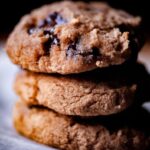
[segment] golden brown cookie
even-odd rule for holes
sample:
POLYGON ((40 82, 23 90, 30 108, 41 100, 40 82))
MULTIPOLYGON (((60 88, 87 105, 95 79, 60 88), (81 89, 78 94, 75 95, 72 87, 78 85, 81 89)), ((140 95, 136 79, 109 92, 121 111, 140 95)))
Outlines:
POLYGON ((17 94, 22 99, 29 105, 41 105, 49 108, 59 113, 67 115, 89 116, 108 115, 120 112, 124 110, 130 106, 133 102, 138 103, 142 102, 150 97, 150 95, 148 96, 145 91, 147 90, 147 94, 149 89, 143 82, 150 82, 146 80, 147 76, 147 73, 142 65, 137 64, 130 67, 118 68, 110 68, 102 70, 98 70, 91 72, 75 75, 66 75, 68 76, 55 75, 39 74, 31 72, 25 71, 21 71, 17 76, 14 86, 15 90, 17 94))
POLYGON ((72 2, 66 1, 64 2, 59 2, 44 6, 38 9, 23 17, 10 36, 7 42, 6 47, 7 52, 9 56, 14 63, 19 65, 23 68, 35 72, 54 73, 67 74, 84 72, 98 68, 108 67, 114 65, 119 65, 130 60, 132 56, 135 58, 140 47, 140 43, 137 34, 136 36, 136 31, 140 24, 140 17, 134 17, 123 11, 114 9, 106 4, 99 2, 83 3, 85 2, 72 2))
POLYGON ((43 108, 34 107, 30 108, 21 102, 18 102, 15 107, 14 114, 14 123, 15 127, 19 132, 27 137, 32 139, 38 142, 62 149, 69 150, 149 150, 150 146, 150 136, 149 123, 147 122, 150 118, 148 113, 141 109, 125 114, 121 116, 116 116, 100 118, 83 119, 71 117, 64 116, 56 113, 50 110, 43 108))

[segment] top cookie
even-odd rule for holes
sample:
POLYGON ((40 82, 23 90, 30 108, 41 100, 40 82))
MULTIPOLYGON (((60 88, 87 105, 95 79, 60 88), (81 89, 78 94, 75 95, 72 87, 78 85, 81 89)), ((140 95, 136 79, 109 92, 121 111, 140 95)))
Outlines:
POLYGON ((123 11, 114 9, 106 4, 99 2, 83 3, 85 2, 74 2, 66 1, 50 4, 38 9, 23 17, 10 36, 7 42, 6 47, 8 54, 14 63, 19 65, 23 68, 33 71, 37 72, 66 74, 77 73, 93 70, 93 69, 107 67, 113 65, 118 65, 123 63, 127 61, 134 55, 136 55, 140 47, 138 38, 135 34, 135 30, 136 30, 140 23, 140 17, 134 17, 123 11))

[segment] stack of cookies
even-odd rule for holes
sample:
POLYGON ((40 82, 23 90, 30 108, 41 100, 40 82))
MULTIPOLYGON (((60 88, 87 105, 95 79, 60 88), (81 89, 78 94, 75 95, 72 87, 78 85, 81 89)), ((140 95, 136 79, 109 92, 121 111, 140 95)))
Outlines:
POLYGON ((147 74, 143 66, 136 63, 138 53, 143 43, 139 36, 138 31, 141 19, 138 17, 134 17, 123 11, 114 9, 106 4, 98 2, 85 3, 83 2, 72 2, 67 1, 50 4, 38 9, 23 17, 10 36, 5 47, 12 62, 21 66, 24 70, 18 73, 15 83, 15 90, 21 100, 15 104, 14 115, 14 124, 16 129, 23 135, 41 143, 62 149, 71 150, 145 150, 150 148, 150 142, 149 125, 144 117, 149 118, 147 112, 139 106, 148 98, 148 92, 144 84, 147 83, 147 74))

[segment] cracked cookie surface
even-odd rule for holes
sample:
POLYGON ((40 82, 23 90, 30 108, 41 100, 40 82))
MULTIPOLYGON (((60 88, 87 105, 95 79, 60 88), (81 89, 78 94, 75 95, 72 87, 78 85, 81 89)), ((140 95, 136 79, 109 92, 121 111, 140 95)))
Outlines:
POLYGON ((83 2, 71 2, 67 1, 65 2, 59 2, 44 6, 38 9, 23 17, 20 22, 16 27, 8 39, 6 46, 6 50, 11 59, 14 63, 19 65, 23 68, 31 71, 49 73, 56 73, 65 74, 78 73, 100 68, 121 64, 131 59, 133 55, 136 56, 140 47, 140 43, 137 36, 135 35, 135 31, 138 27, 140 23, 140 17, 134 17, 123 11, 114 9, 106 4, 98 2, 85 3, 83 2))
POLYGON ((149 128, 150 124, 146 121, 150 118, 149 113, 141 108, 137 110, 125 113, 120 116, 115 116, 100 118, 83 119, 79 118, 69 117, 62 115, 56 113, 50 110, 44 108, 34 107, 29 108, 21 102, 18 102, 15 107, 14 112, 14 123, 16 130, 25 136, 38 142, 62 149, 69 150, 129 150, 148 150, 150 147, 150 132, 149 128))
POLYGON ((145 79, 149 77, 144 67, 140 64, 136 64, 129 68, 110 68, 102 70, 98 70, 91 72, 75 75, 70 75, 62 76, 57 74, 53 75, 41 74, 25 71, 18 73, 14 86, 17 95, 29 105, 41 105, 49 108, 59 113, 67 115, 88 116, 108 115, 120 112, 124 110, 129 107, 133 103, 140 103, 140 104, 149 98, 149 87, 146 86, 145 82, 150 83, 145 79))

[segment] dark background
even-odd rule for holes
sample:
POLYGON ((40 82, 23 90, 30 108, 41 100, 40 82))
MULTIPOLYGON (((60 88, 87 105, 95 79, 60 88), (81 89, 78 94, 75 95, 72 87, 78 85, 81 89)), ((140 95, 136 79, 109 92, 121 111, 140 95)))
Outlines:
MULTIPOLYGON (((37 7, 40 7, 41 5, 49 3, 54 2, 53 0, 19 0, 21 1, 13 0, 1 0, 0 3, 0 33, 8 33, 12 30, 14 26, 19 20, 21 16, 25 14, 30 12, 33 9, 37 7)), ((105 0, 114 7, 126 10, 131 13, 135 15, 141 15, 143 19, 143 26, 146 33, 149 33, 150 29, 149 30, 150 22, 150 9, 149 0, 105 0)))

